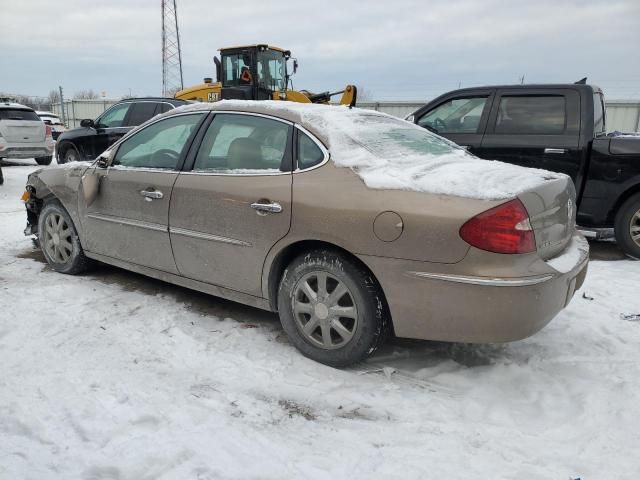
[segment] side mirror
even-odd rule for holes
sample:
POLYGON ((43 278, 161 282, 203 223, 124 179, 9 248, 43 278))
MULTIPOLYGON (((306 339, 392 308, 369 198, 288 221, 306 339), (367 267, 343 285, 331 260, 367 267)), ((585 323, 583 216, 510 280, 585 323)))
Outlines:
POLYGON ((84 119, 80 121, 80 126, 84 128, 94 128, 95 126, 95 124, 93 120, 91 119, 84 119))
POLYGON ((105 168, 109 167, 112 163, 115 155, 115 150, 107 150, 101 154, 97 157, 97 166, 100 168, 105 168))

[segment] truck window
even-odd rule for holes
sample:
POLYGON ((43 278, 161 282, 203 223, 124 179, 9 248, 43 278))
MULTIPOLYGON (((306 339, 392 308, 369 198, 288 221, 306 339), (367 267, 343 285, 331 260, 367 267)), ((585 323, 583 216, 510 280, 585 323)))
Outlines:
POLYGON ((139 102, 132 105, 132 110, 129 115, 128 121, 128 126, 136 126, 140 125, 148 120, 153 117, 158 104, 155 102, 139 102))
POLYGON ((501 97, 495 128, 495 134, 563 134, 566 128, 566 101, 564 95, 556 96, 505 96, 501 97))
POLYGON ((605 127, 605 112, 603 103, 603 97, 601 93, 594 93, 593 97, 594 111, 594 135, 598 136, 603 134, 606 132, 605 127))
POLYGON ((428 112, 417 121, 418 125, 428 128, 439 133, 477 133, 481 117, 488 97, 468 97, 452 99, 440 105, 434 109, 428 112))

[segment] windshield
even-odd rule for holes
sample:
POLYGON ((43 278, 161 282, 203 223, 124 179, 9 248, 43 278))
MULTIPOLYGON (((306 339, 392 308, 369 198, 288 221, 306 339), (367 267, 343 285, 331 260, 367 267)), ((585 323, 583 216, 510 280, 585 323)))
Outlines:
POLYGON ((263 88, 274 91, 277 90, 281 91, 285 89, 285 76, 286 68, 285 59, 281 51, 270 50, 258 52, 257 61, 258 85, 263 88))

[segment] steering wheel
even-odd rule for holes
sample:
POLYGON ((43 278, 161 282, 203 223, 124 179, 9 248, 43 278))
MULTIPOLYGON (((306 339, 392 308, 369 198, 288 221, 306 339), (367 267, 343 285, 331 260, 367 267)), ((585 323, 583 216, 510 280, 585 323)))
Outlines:
POLYGON ((180 156, 180 154, 170 149, 161 149, 156 151, 151 154, 150 162, 154 167, 163 168, 173 168, 175 167, 180 156))
POLYGON ((445 121, 438 117, 434 119, 433 124, 433 128, 434 128, 439 131, 447 128, 447 125, 445 121))

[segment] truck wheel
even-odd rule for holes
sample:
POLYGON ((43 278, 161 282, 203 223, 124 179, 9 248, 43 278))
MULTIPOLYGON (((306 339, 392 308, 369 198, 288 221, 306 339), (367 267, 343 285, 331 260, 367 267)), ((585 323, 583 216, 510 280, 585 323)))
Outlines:
POLYGON ((91 260, 84 255, 82 247, 74 225, 69 215, 58 201, 49 201, 41 211, 38 223, 38 231, 39 243, 46 260, 55 271, 68 274, 77 274, 85 270, 92 264, 91 260))
POLYGON ((626 200, 620 208, 617 213, 615 221, 615 234, 618 245, 624 253, 636 259, 640 259, 640 192, 626 200))
POLYGON ((278 310, 282 325, 290 340, 302 354, 318 362, 335 367, 344 367, 363 360, 374 352, 384 342, 389 324, 386 305, 380 288, 370 272, 347 257, 329 250, 315 250, 297 257, 286 269, 281 280, 278 293, 278 310))
POLYGON ((35 159, 38 165, 48 165, 50 164, 52 160, 52 156, 47 156, 43 157, 39 157, 35 159))

